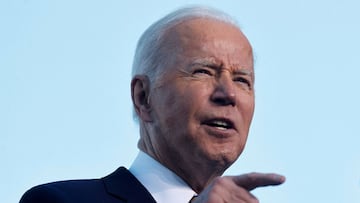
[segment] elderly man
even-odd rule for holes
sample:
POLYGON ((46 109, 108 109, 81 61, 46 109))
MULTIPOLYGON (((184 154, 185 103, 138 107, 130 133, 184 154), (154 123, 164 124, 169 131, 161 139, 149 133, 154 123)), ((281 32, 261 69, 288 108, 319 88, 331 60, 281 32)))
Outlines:
POLYGON ((259 202, 249 191, 261 186, 276 185, 283 183, 285 179, 282 175, 254 173, 235 176, 221 177, 225 170, 236 161, 244 149, 254 111, 254 75, 252 47, 233 19, 220 11, 199 7, 191 7, 178 10, 162 18, 147 29, 140 39, 135 54, 131 92, 135 113, 140 125, 140 139, 138 145, 140 152, 129 170, 121 167, 113 173, 101 179, 65 181, 46 184, 32 188, 22 198, 21 203, 40 202, 62 202, 66 203, 79 202, 161 202, 173 203, 198 202, 220 203, 231 202, 259 202))

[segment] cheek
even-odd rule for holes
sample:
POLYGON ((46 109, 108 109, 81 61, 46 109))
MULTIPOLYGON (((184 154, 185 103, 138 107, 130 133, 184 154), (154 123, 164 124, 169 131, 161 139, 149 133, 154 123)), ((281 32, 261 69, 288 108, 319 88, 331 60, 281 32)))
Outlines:
POLYGON ((169 133, 189 131, 195 130, 193 126, 198 124, 196 117, 197 113, 202 111, 208 105, 209 97, 211 90, 211 85, 203 81, 187 80, 183 78, 179 78, 182 80, 176 79, 171 83, 169 82, 166 86, 162 86, 154 95, 154 110, 160 126, 169 133))
POLYGON ((254 105, 255 107, 254 102, 254 100, 252 99, 250 100, 249 100, 246 106, 247 106, 245 110, 247 113, 247 115, 246 115, 249 120, 252 120, 253 115, 254 111, 254 105))
POLYGON ((183 106, 183 107, 192 111, 195 109, 197 109, 209 100, 210 94, 212 87, 211 83, 209 81, 205 81, 185 80, 186 81, 182 81, 179 85, 180 86, 177 90, 176 95, 175 95, 178 99, 179 106, 183 106))
MULTIPOLYGON (((208 105, 207 91, 208 87, 198 85, 193 83, 194 82, 189 81, 190 84, 183 85, 182 88, 178 88, 174 94, 172 94, 172 98, 169 98, 166 104, 168 109, 167 113, 168 115, 167 124, 171 124, 171 126, 180 132, 191 134, 199 127, 199 123, 198 116, 199 112, 202 112, 204 108, 208 105)), ((171 130, 174 132, 174 129, 171 130)))
POLYGON ((251 121, 253 116, 255 104, 255 99, 253 95, 245 94, 241 95, 240 94, 239 104, 240 102, 239 108, 239 112, 242 112, 242 117, 247 121, 251 121))
POLYGON ((184 127, 184 126, 189 118, 191 110, 191 102, 188 98, 188 92, 186 92, 184 88, 178 88, 169 86, 161 90, 161 94, 154 100, 155 104, 154 112, 155 111, 157 115, 157 120, 160 121, 161 125, 164 130, 166 129, 167 133, 182 130, 178 127, 184 127))
POLYGON ((208 79, 204 79, 202 80, 191 80, 187 82, 189 83, 185 86, 183 94, 185 98, 189 101, 190 104, 195 105, 199 103, 203 103, 208 102, 211 94, 213 90, 215 85, 213 83, 215 82, 208 79))

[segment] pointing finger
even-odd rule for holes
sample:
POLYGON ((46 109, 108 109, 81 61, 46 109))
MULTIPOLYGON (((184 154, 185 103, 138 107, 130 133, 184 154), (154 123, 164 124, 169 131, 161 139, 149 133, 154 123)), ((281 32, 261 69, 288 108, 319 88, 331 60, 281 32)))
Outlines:
POLYGON ((249 191, 250 191, 258 187, 271 186, 282 184, 284 181, 285 183, 285 177, 281 175, 272 173, 247 173, 249 174, 245 174, 237 176, 232 176, 233 181, 239 186, 240 186, 244 188, 249 191))

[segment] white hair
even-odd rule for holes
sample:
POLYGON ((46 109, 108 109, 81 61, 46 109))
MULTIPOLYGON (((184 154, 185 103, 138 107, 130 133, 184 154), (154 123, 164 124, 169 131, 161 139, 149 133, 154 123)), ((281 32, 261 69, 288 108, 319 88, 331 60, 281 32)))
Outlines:
POLYGON ((232 25, 240 29, 235 19, 223 12, 219 10, 213 8, 201 6, 192 6, 188 7, 181 8, 170 13, 164 17, 154 23, 143 33, 138 42, 135 53, 132 69, 132 78, 136 75, 147 75, 149 78, 151 83, 155 82, 157 77, 161 75, 162 72, 161 67, 166 63, 168 59, 164 56, 164 52, 161 51, 164 49, 163 42, 163 36, 165 35, 166 31, 185 21, 186 21, 198 18, 203 18, 215 20, 227 23, 232 25))

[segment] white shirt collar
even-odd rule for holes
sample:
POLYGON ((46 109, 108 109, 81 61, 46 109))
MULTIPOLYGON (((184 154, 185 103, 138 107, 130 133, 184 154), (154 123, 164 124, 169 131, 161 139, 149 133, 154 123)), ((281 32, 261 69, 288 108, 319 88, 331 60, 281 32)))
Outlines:
POLYGON ((158 203, 187 203, 196 193, 179 177, 174 173, 162 165, 144 152, 140 151, 131 166, 129 170, 145 187, 150 193, 156 201, 158 203))

